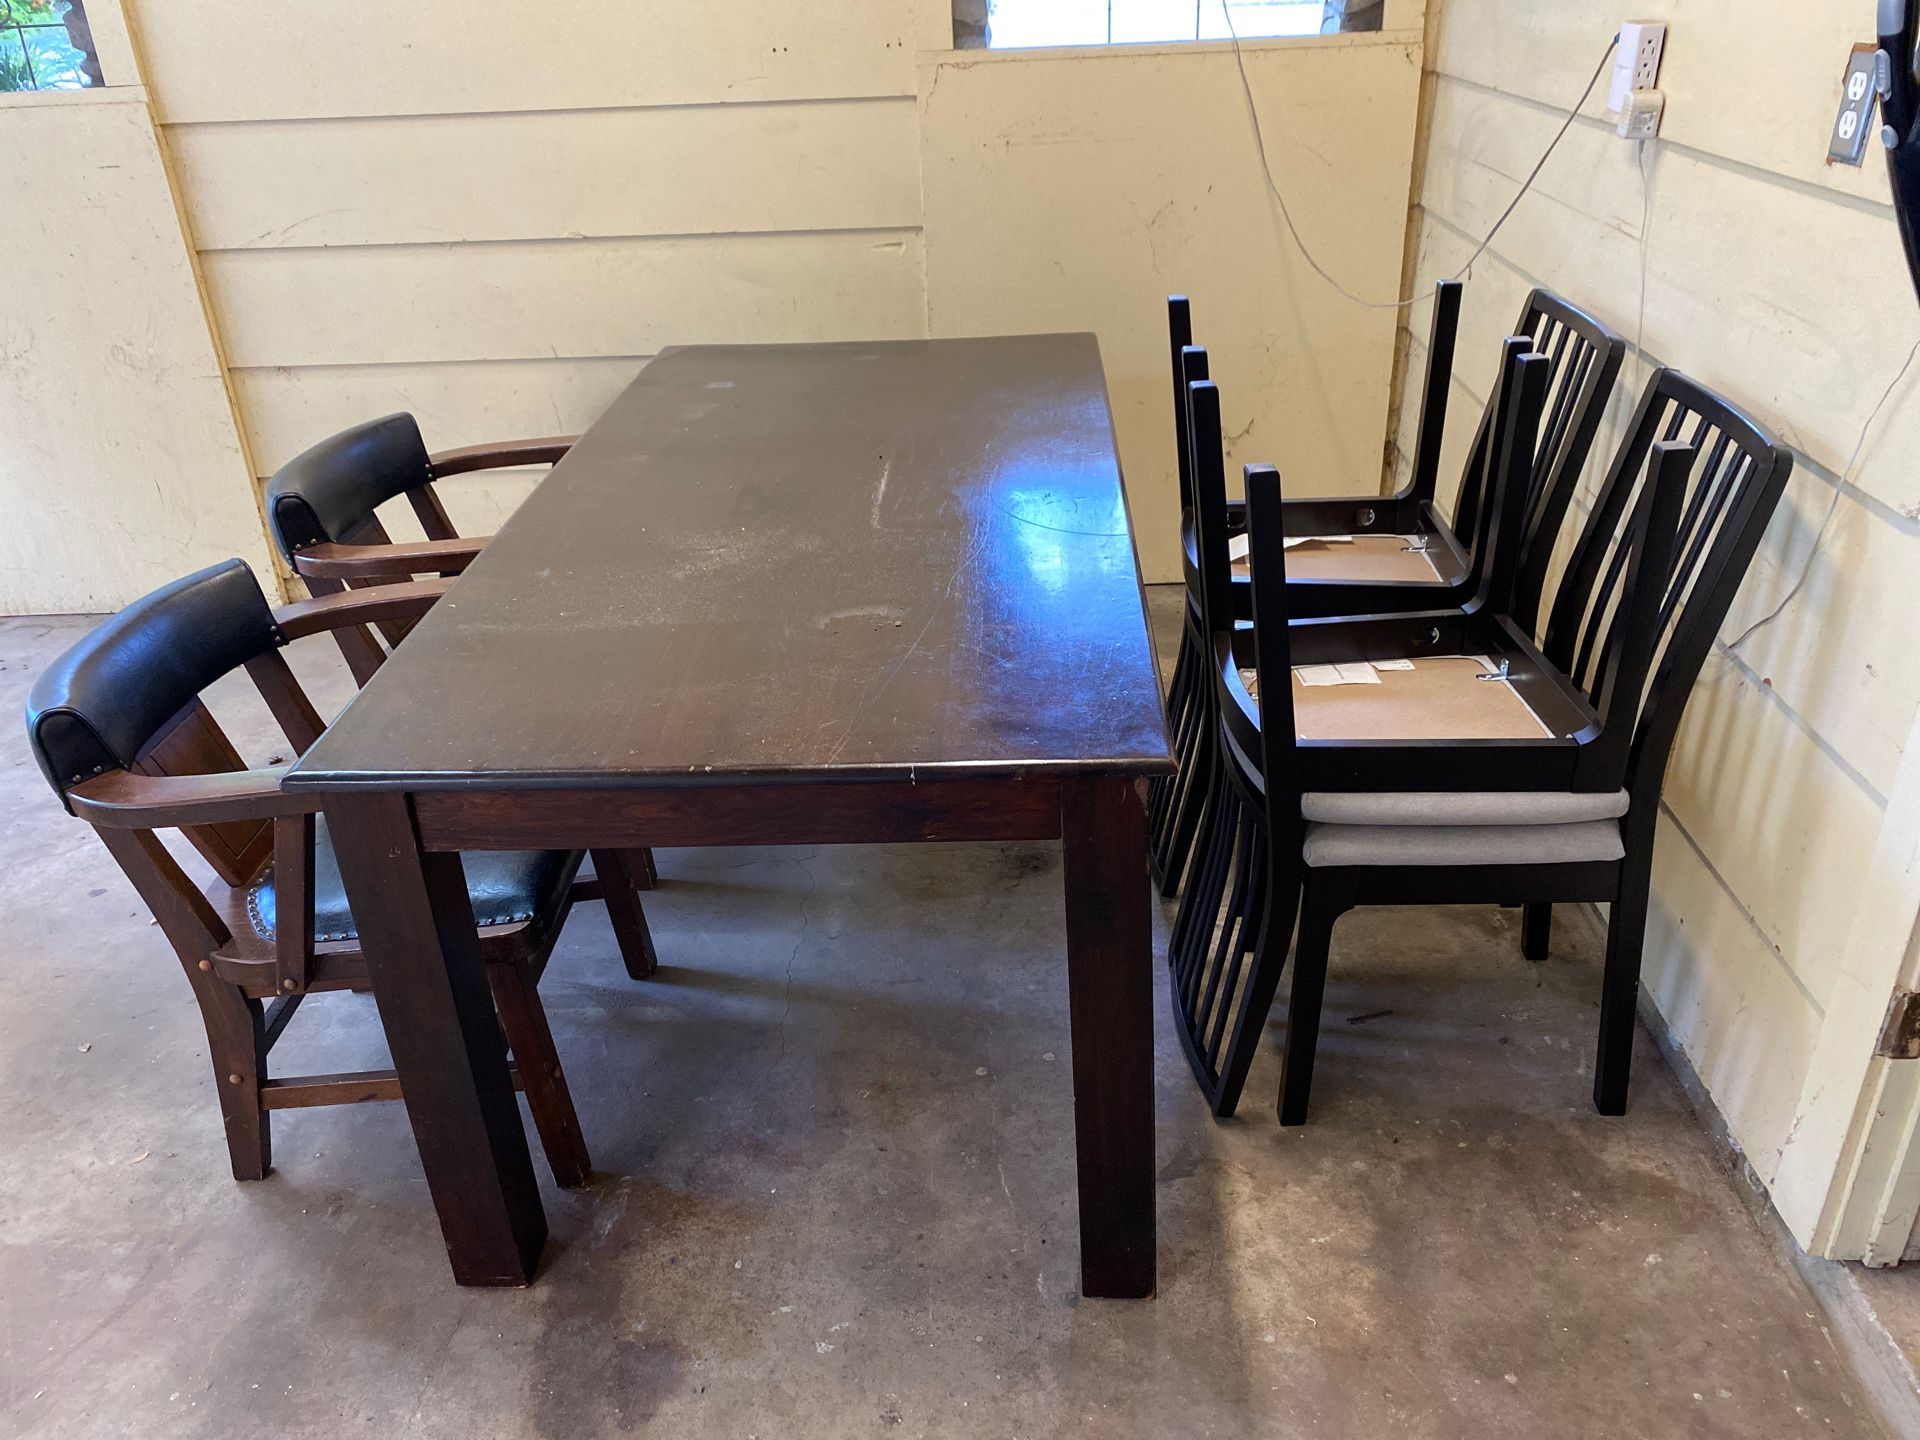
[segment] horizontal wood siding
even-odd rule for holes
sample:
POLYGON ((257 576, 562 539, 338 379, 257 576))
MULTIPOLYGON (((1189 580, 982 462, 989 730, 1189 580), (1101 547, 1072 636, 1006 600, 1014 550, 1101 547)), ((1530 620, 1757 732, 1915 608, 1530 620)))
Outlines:
MULTIPOLYGON (((1207 345, 1221 390, 1232 490, 1245 462, 1274 462, 1300 494, 1378 494, 1396 334, 1393 309, 1357 307, 1311 270, 1268 196, 1233 49, 1222 45, 1158 48, 956 55, 931 60, 922 99, 930 325, 937 335, 1020 330, 1091 330, 1100 337, 1135 529, 1150 580, 1180 577, 1165 296, 1189 294, 1196 338, 1207 345)), ((1273 165, 1305 240, 1348 288, 1389 299, 1400 285, 1419 72, 1419 31, 1246 45, 1245 65, 1273 165)))
POLYGON ((921 218, 914 103, 904 99, 389 118, 307 123, 175 125, 170 135, 197 243, 207 249, 457 243, 461 241, 918 227, 921 218))
MULTIPOLYGON (((632 0, 586 0, 535 20, 497 0, 430 0, 376 15, 315 0, 138 0, 133 14, 257 467, 265 474, 325 434, 396 408, 415 411, 432 446, 584 428, 651 354, 668 344, 920 336, 926 332, 914 57, 949 41, 947 0, 733 0, 719 7, 632 0)), ((494 529, 532 482, 526 475, 464 480, 450 487, 450 503, 463 529, 494 529)))
POLYGON ((508 110, 678 105, 913 94, 915 51, 945 46, 950 35, 950 0, 735 0, 706 4, 674 0, 573 0, 532 13, 516 0, 424 0, 378 8, 317 0, 131 0, 150 75, 166 122, 489 113, 508 110))
MULTIPOLYGON (((1831 122, 1855 17, 1777 0, 1701 0, 1674 28, 1660 82, 1669 100, 1662 138, 1642 158, 1601 113, 1605 83, 1471 275, 1453 389, 1445 483, 1450 485, 1494 370, 1499 345, 1530 286, 1545 285, 1584 305, 1637 342, 1581 493, 1586 502, 1651 366, 1670 363, 1727 394, 1799 451, 1794 481, 1694 694, 1666 786, 1646 968, 1648 990, 1757 1170, 1771 1181, 1790 1137, 1825 1010, 1849 961, 1850 932, 1920 700, 1920 671, 1910 663, 1910 620, 1920 596, 1920 477, 1906 460, 1920 436, 1914 379, 1894 397, 1855 473, 1841 481, 1864 422, 1914 342, 1911 302, 1877 150, 1861 173, 1823 165, 1817 138, 1831 122), (1782 600, 1804 572, 1807 581, 1782 617, 1732 653, 1725 644, 1782 600), (1830 507, 1834 516, 1810 571, 1807 558, 1830 507)), ((1414 221, 1419 285, 1459 269, 1506 206, 1588 77, 1620 15, 1593 0, 1517 8, 1484 0, 1447 0, 1433 46, 1431 141, 1414 221)), ((1398 468, 1410 460, 1413 405, 1425 366, 1424 315, 1414 316, 1403 381, 1398 468)))

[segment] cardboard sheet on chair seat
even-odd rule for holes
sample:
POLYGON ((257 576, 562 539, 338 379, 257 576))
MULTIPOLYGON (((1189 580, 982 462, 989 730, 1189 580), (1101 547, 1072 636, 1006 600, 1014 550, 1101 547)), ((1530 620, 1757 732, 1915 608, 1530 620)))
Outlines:
POLYGON ((1378 684, 1307 686, 1295 675, 1292 680, 1297 735, 1306 740, 1539 739, 1551 733, 1508 682, 1476 678, 1489 669, 1481 658, 1452 656, 1415 659, 1410 670, 1377 670, 1378 684))
MULTIPOLYGON (((1311 539, 1289 545, 1285 554, 1289 580, 1343 581, 1361 583, 1408 581, 1433 583, 1441 578, 1427 551, 1408 549, 1416 537, 1401 535, 1363 535, 1327 541, 1311 539)), ((1234 575, 1242 578, 1250 572, 1245 560, 1233 564, 1234 575)))

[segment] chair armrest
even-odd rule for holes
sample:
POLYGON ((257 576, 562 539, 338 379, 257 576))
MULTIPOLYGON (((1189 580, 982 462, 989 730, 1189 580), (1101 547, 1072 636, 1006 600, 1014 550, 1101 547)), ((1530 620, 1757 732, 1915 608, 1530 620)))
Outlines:
POLYGON ((450 579, 440 578, 378 586, 298 601, 273 609, 273 619, 285 638, 291 640, 344 627, 420 617, 425 614, 453 583, 450 579))
POLYGON ((430 455, 429 466, 435 479, 481 470, 557 463, 577 440, 579 436, 557 436, 483 444, 456 448, 430 455))
POLYGON ((293 555, 295 572, 307 577, 344 580, 404 578, 427 573, 451 574, 461 572, 478 556, 490 537, 459 537, 450 539, 367 545, 326 543, 308 547, 293 555))
POLYGON ((289 767, 276 767, 205 775, 149 776, 123 770, 108 772, 69 789, 66 797, 74 814, 96 825, 132 829, 170 828, 310 813, 321 807, 317 796, 283 791, 279 783, 289 767))

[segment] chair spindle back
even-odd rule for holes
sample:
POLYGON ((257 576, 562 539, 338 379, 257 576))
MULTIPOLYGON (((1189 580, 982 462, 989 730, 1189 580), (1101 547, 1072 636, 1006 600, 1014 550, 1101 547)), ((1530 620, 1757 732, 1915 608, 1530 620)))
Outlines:
POLYGON ((1554 597, 1543 650, 1600 708, 1617 707, 1633 726, 1633 772, 1656 791, 1688 695, 1783 491, 1792 468, 1792 454, 1726 400, 1669 368, 1650 377, 1626 439, 1605 477, 1554 597), (1622 621, 1623 599, 1630 591, 1636 517, 1663 541, 1666 553, 1649 553, 1649 577, 1658 599, 1641 621, 1648 631, 1646 645, 1627 644, 1622 621), (1639 657, 1623 672, 1623 657, 1639 657))
MULTIPOLYGON (((1511 615, 1524 631, 1533 632, 1538 624, 1541 598, 1558 535, 1595 438, 1625 355, 1626 341, 1595 318, 1551 292, 1537 288, 1529 294, 1512 333, 1529 341, 1529 350, 1547 357, 1548 369, 1544 406, 1529 436, 1531 446, 1521 543, 1518 547, 1511 615)), ((1494 406, 1490 400, 1471 449, 1455 511, 1454 532, 1463 537, 1477 531, 1486 500, 1484 478, 1494 406)))

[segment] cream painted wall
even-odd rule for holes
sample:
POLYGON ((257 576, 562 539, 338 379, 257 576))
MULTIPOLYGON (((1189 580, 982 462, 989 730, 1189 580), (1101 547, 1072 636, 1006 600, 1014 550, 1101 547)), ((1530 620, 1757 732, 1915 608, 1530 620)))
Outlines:
MULTIPOLYGON (((1240 379, 1225 390, 1242 443, 1310 470, 1330 489, 1375 489, 1392 368, 1392 319, 1341 310, 1289 255, 1265 206, 1229 52, 1218 46, 990 56, 949 54, 951 0, 746 0, 721 8, 600 0, 569 7, 566 24, 522 30, 504 0, 427 0, 383 21, 376 35, 323 0, 128 0, 258 469, 266 473, 321 435, 389 409, 413 409, 433 446, 583 428, 661 345, 699 341, 773 341, 1072 328, 1101 334, 1150 575, 1177 576, 1161 298, 1190 287, 1209 338, 1240 379), (1032 224, 1071 173, 1075 203, 1042 233, 982 231, 988 215, 1032 224), (1020 130, 1072 111, 1072 143, 1024 144, 1020 130), (1203 159, 1180 152, 1198 117, 1211 117, 1220 137, 1203 159)), ((1248 46, 1255 83, 1307 227, 1383 294, 1398 282, 1418 71, 1417 0, 1395 0, 1396 34, 1248 46)), ((492 529, 535 481, 532 475, 455 480, 446 488, 457 524, 492 529)))
MULTIPOLYGON (((1920 433, 1913 378, 1896 393, 1853 475, 1842 477, 1865 418, 1920 333, 1876 150, 1863 173, 1822 163, 1843 64, 1870 20, 1865 5, 1845 9, 1766 0, 1655 1, 1635 14, 1668 21, 1665 131, 1640 164, 1592 102, 1471 278, 1451 402, 1473 413, 1482 405, 1497 346, 1532 284, 1560 289, 1639 341, 1601 451, 1610 448, 1650 364, 1674 364, 1741 403, 1800 452, 1794 483, 1695 693, 1666 788, 1646 968, 1646 991, 1798 1237, 1817 1251, 1847 1252, 1832 1222, 1865 1054, 1914 927, 1913 782, 1902 771, 1920 700, 1909 632, 1920 590, 1920 475, 1909 462, 1920 433), (1798 577, 1837 490, 1839 507, 1804 588, 1783 617, 1731 654, 1723 643, 1775 605, 1798 577)), ((1622 12, 1593 0, 1520 7, 1489 0, 1435 0, 1426 168, 1413 215, 1417 285, 1457 269, 1508 200, 1590 72, 1622 12)), ((1403 400, 1417 394, 1425 348, 1410 343, 1403 400)), ((1450 476, 1472 426, 1450 426, 1450 476)))
MULTIPOLYGON (((1164 298, 1184 291, 1221 388, 1232 475, 1243 461, 1273 461, 1305 493, 1378 493, 1394 355, 1394 312, 1353 306, 1313 273, 1284 232, 1266 191, 1232 48, 1213 44, 1053 51, 961 52, 927 59, 920 98, 929 328, 935 335, 1024 330, 1094 330, 1101 343, 1134 524, 1149 580, 1178 580, 1178 518, 1164 298)), ((1421 33, 1416 29, 1245 45, 1245 59, 1271 157, 1305 237, 1358 294, 1391 297, 1400 284, 1418 85, 1421 33)))
POLYGON ((0 613, 110 610, 189 570, 237 554, 260 568, 268 561, 243 449, 143 90, 136 84, 124 29, 110 0, 97 0, 89 9, 108 87, 100 90, 0 95, 0 154, 7 156, 5 204, 0 204, 0 248, 7 256, 8 288, 0 314, 0 567, 0 613))
MULTIPOLYGON (((325 0, 128 0, 224 343, 255 463, 263 475, 324 434, 396 408, 415 411, 431 446, 583 429, 659 347, 675 343, 919 336, 926 333, 914 57, 949 44, 949 0, 742 0, 720 7, 586 0, 553 22, 529 27, 506 0, 424 0, 369 23, 325 0)), ((493 529, 538 478, 532 474, 454 479, 444 489, 457 525, 474 534, 493 529)))

